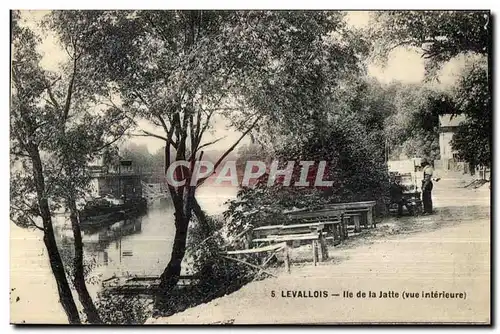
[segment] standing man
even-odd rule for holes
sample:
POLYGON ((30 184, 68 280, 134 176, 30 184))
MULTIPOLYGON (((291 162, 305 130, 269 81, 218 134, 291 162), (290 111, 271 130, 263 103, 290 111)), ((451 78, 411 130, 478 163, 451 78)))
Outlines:
POLYGON ((427 160, 428 159, 423 158, 421 162, 421 166, 423 167, 422 192, 422 198, 424 209, 423 207, 424 214, 432 214, 432 199, 431 194, 433 187, 432 178, 434 171, 432 167, 427 160))

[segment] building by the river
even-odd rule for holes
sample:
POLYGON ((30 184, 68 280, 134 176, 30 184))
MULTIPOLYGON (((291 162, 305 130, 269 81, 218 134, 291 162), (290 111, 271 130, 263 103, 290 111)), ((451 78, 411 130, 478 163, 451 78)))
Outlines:
POLYGON ((110 168, 100 165, 90 166, 93 177, 91 197, 101 197, 110 194, 117 198, 128 199, 126 200, 140 198, 143 196, 141 183, 142 177, 141 173, 134 169, 133 162, 129 160, 120 161, 120 165, 114 168, 110 168))

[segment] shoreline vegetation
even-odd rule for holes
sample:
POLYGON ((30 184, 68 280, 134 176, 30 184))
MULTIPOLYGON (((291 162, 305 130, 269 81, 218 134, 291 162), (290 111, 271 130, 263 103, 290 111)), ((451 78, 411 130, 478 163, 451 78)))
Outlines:
MULTIPOLYGON (((352 225, 357 234, 363 225, 377 231, 373 217, 387 215, 391 205, 402 203, 391 195, 390 161, 416 158, 449 171, 482 169, 484 178, 491 163, 491 106, 489 64, 491 28, 489 11, 374 11, 365 13, 365 28, 351 24, 352 11, 202 10, 14 10, 10 12, 11 39, 10 160, 10 219, 16 226, 39 233, 57 296, 56 301, 70 324, 134 323, 143 321, 147 314, 138 304, 105 295, 95 300, 88 289, 88 274, 96 264, 85 254, 84 226, 124 218, 126 208, 115 209, 86 221, 78 208, 79 199, 90 193, 119 202, 141 197, 137 212, 156 200, 170 207, 155 216, 155 224, 143 224, 141 219, 120 222, 94 234, 96 253, 100 252, 104 266, 126 272, 133 271, 132 259, 142 263, 136 266, 159 275, 150 302, 140 301, 160 315, 169 315, 196 304, 236 290, 253 279, 272 274, 250 263, 261 260, 256 253, 273 251, 263 263, 282 250, 288 268, 288 250, 311 242, 313 263, 327 259, 326 242, 341 242, 352 225), (422 81, 385 80, 370 74, 371 65, 386 63, 395 47, 420 53, 422 81), (221 217, 214 217, 200 196, 203 186, 222 181, 238 184, 238 176, 244 177, 236 195, 227 202, 221 217), (461 63, 451 85, 437 85, 445 65, 458 59, 461 63), (64 246, 60 248, 56 212, 68 212, 64 246), (183 286, 186 264, 200 280, 194 286, 183 286), (136 242, 137 248, 123 244, 126 239, 136 242), (451 119, 460 114, 463 121, 452 124, 451 119), (148 144, 136 145, 143 136, 148 144), (249 256, 248 263, 237 256, 249 256), (445 115, 450 122, 443 126, 445 115), (444 129, 449 138, 443 141, 444 129)), ((217 200, 222 189, 208 191, 217 200)), ((419 166, 412 164, 412 173, 422 172, 419 166)))
MULTIPOLYGON (((238 270, 244 270, 247 275, 244 279, 237 280, 231 279, 225 280, 221 279, 201 281, 196 284, 176 288, 166 301, 160 310, 154 308, 154 302, 153 297, 123 296, 114 304, 113 309, 124 310, 113 314, 122 314, 121 318, 108 319, 117 323, 128 324, 142 324, 148 319, 168 317, 196 306, 207 303, 215 299, 229 295, 237 291, 247 284, 268 279, 270 275, 262 274, 258 277, 252 276, 258 272, 246 266, 238 270)), ((391 216, 385 217, 378 222, 376 229, 364 229, 350 237, 342 244, 329 248, 329 251, 343 251, 350 250, 354 251, 359 247, 396 238, 406 238, 419 233, 433 231, 466 223, 472 219, 489 219, 489 209, 482 205, 469 205, 466 210, 447 206, 438 208, 433 216, 435 221, 431 226, 425 220, 410 216, 399 218, 391 216), (453 215, 454 219, 449 218, 453 215)), ((306 266, 313 266, 310 257, 310 250, 306 244, 292 249, 293 263, 292 272, 306 266)), ((288 275, 285 271, 282 261, 276 261, 265 269, 275 276, 288 275)), ((319 263, 324 266, 334 266, 346 260, 333 255, 327 262, 319 263)), ((110 304, 103 304, 108 308, 110 304)), ((456 191, 465 191, 460 188, 456 191)))
POLYGON ((244 264, 235 262, 223 257, 219 254, 222 250, 221 245, 228 245, 231 241, 222 237, 221 231, 223 224, 223 218, 219 213, 212 216, 207 216, 207 220, 211 222, 211 229, 212 233, 209 237, 199 240, 204 234, 202 226, 196 222, 191 225, 186 256, 183 263, 183 271, 189 278, 186 284, 178 284, 174 287, 166 298, 162 299, 162 303, 158 305, 154 298, 158 288, 157 283, 153 286, 146 287, 138 293, 124 294, 119 292, 115 293, 103 289, 98 295, 97 302, 102 313, 102 317, 106 322, 120 324, 142 324, 151 316, 158 317, 169 316, 187 309, 210 301, 236 291, 249 282, 264 279, 267 274, 256 275, 259 270, 244 264))

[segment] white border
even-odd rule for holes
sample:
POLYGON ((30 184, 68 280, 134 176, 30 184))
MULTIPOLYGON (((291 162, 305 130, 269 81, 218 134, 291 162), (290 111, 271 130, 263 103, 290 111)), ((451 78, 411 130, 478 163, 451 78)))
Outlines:
MULTIPOLYGON (((0 124, 0 151, 3 155, 1 161, 0 207, 4 220, 0 225, 0 235, 3 240, 0 253, 1 264, 6 273, 1 276, 1 288, 2 294, 0 298, 1 310, 1 333, 10 333, 15 330, 13 326, 8 325, 10 316, 8 291, 9 283, 9 225, 8 221, 9 181, 8 165, 9 97, 9 43, 9 8, 22 9, 123 9, 127 8, 158 9, 182 9, 203 8, 226 9, 260 9, 264 8, 275 9, 359 9, 473 9, 491 9, 494 14, 498 14, 498 1, 489 0, 477 0, 473 1, 455 0, 448 1, 422 0, 413 3, 398 1, 379 1, 375 2, 356 0, 351 0, 347 2, 339 2, 310 0, 301 2, 295 1, 270 1, 257 0, 244 2, 228 1, 208 1, 204 2, 194 1, 134 1, 130 0, 112 1, 93 0, 79 1, 56 0, 39 2, 34 0, 20 0, 9 4, 13 7, 6 6, 2 1, 2 10, 0 15, 1 29, 1 44, 3 48, 0 61, 2 73, 1 80, 1 104, 2 108, 0 124)), ((222 328, 199 327, 195 328, 174 328, 168 327, 157 329, 168 331, 218 331, 222 328)), ((272 330, 287 331, 291 328, 274 328, 269 329, 259 328, 240 328, 236 330, 267 332, 272 330)), ((500 22, 496 20, 494 45, 496 54, 498 54, 497 41, 497 27, 500 22)), ((128 333, 142 332, 146 329, 136 328, 127 329, 128 333)), ((92 328, 93 333, 104 333, 107 329, 101 328, 92 328)), ((24 328, 25 333, 37 331, 44 328, 24 328)), ((422 328, 421 330, 432 332, 443 329, 422 328)), ((495 154, 500 150, 498 141, 495 140, 495 154)), ((498 81, 494 91, 494 97, 498 97, 498 81)), ((494 128, 498 128, 500 117, 496 117, 494 128)), ((497 242, 500 229, 497 225, 495 237, 497 242)), ((351 333, 364 329, 347 328, 351 333)), ((498 256, 491 268, 498 267, 498 256)), ((496 295, 491 297, 498 300, 499 290, 497 287, 496 295)), ((344 331, 346 328, 330 328, 336 331, 344 331)), ((498 208, 500 203, 496 199, 493 207, 498 208)), ((234 327, 223 330, 234 331, 234 327)), ((497 167, 492 174, 497 175, 497 167)), ((294 330, 306 330, 303 328, 295 328, 294 330)), ((80 327, 76 332, 84 331, 80 327)), ((469 328, 466 331, 479 329, 469 328)), ((45 328, 51 330, 55 328, 45 328)))

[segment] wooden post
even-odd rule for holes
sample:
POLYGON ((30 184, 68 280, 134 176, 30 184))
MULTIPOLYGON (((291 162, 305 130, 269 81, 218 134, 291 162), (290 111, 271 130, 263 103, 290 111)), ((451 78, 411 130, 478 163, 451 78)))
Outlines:
POLYGON ((337 225, 333 224, 332 227, 333 234, 333 238, 332 245, 336 244, 335 243, 335 240, 340 237, 337 225))
POLYGON ((342 214, 341 219, 342 228, 344 235, 344 239, 348 239, 348 220, 350 219, 342 214))
POLYGON ((325 228, 326 233, 327 231, 326 237, 328 238, 332 236, 334 232, 333 226, 331 225, 326 225, 325 228))
POLYGON ((321 234, 321 230, 319 233, 319 236, 317 244, 318 250, 317 249, 318 255, 318 261, 322 261, 323 259, 323 250, 321 238, 322 238, 321 234))
POLYGON ((255 237, 254 233, 254 229, 252 226, 246 233, 246 235, 249 245, 250 248, 253 248, 254 246, 253 240, 255 237))
POLYGON ((316 240, 312 240, 312 246, 313 262, 314 266, 318 265, 317 264, 317 253, 316 244, 316 240))
POLYGON ((369 207, 366 216, 367 214, 367 224, 369 227, 373 227, 373 211, 372 207, 369 207))
POLYGON ((245 233, 245 248, 247 248, 248 249, 253 247, 252 236, 253 232, 254 231, 250 230, 245 233))
POLYGON ((361 231, 360 222, 360 217, 359 215, 355 215, 351 218, 353 218, 355 227, 354 230, 354 232, 359 232, 361 231))
POLYGON ((289 242, 286 242, 286 246, 284 248, 284 262, 286 271, 290 274, 291 270, 290 267, 290 263, 289 246, 289 242))
POLYGON ((320 255, 319 257, 321 261, 326 261, 328 258, 328 252, 325 240, 323 236, 321 230, 319 233, 319 249, 320 255))

